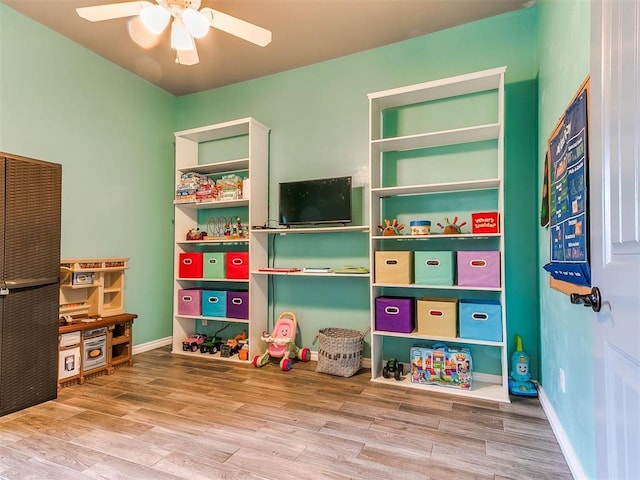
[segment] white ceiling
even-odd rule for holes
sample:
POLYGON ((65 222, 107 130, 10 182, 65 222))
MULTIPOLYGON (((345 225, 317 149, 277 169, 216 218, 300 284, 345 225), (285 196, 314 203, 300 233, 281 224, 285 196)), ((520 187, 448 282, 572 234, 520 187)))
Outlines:
POLYGON ((200 63, 193 66, 177 65, 169 44, 169 28, 162 33, 156 46, 146 49, 134 42, 128 32, 129 18, 92 23, 79 17, 74 9, 78 7, 120 2, 112 0, 0 0, 4 4, 46 26, 118 65, 178 96, 206 90, 263 76, 381 46, 529 6, 534 1, 516 0, 202 0, 202 4, 270 30, 273 36, 272 43, 265 47, 260 47, 212 28, 206 37, 196 41, 200 63))

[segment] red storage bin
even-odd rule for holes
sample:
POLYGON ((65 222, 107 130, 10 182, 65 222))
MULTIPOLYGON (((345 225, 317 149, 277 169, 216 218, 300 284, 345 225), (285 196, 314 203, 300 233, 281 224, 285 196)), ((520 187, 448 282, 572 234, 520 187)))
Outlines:
POLYGON ((193 253, 179 253, 179 259, 178 278, 203 278, 203 252, 195 252, 193 253))
POLYGON ((248 252, 227 252, 226 257, 226 278, 231 279, 249 279, 249 265, 248 252))

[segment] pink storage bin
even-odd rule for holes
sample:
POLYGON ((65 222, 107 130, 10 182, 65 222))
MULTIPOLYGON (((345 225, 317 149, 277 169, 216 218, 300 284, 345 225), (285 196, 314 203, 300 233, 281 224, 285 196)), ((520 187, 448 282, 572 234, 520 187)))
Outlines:
POLYGON ((501 287, 500 268, 500 251, 457 251, 457 285, 462 286, 496 288, 501 287))
POLYGON ((177 310, 179 315, 187 315, 200 316, 202 311, 201 309, 202 305, 202 289, 178 289, 177 310))

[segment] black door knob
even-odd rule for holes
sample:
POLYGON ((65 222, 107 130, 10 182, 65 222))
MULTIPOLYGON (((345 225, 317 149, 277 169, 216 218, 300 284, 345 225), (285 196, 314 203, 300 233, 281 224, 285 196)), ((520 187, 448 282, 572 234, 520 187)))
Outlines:
POLYGON ((596 287, 592 287, 591 292, 587 294, 582 294, 572 293, 570 296, 570 300, 572 304, 582 304, 586 307, 591 307, 594 312, 599 312, 601 308, 601 297, 600 290, 596 287))

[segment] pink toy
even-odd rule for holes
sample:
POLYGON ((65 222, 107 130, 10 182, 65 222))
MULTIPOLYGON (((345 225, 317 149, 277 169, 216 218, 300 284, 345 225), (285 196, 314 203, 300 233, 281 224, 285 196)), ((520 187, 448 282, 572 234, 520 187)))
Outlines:
POLYGON ((291 358, 296 358, 304 362, 310 361, 310 349, 298 347, 295 343, 296 332, 297 328, 297 321, 294 313, 290 312, 282 312, 276 321, 272 334, 263 331, 262 340, 267 343, 267 350, 261 355, 254 356, 253 363, 255 367, 261 367, 267 364, 270 358, 281 358, 280 367, 283 371, 289 371, 292 367, 292 362, 291 358))

